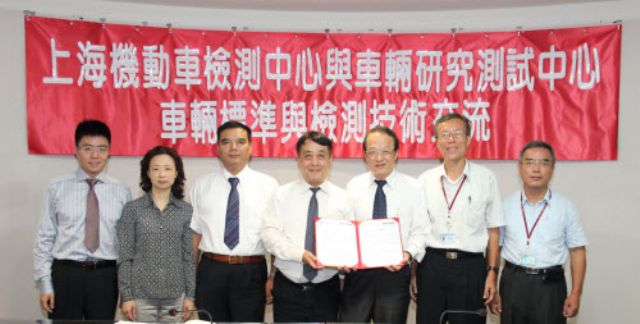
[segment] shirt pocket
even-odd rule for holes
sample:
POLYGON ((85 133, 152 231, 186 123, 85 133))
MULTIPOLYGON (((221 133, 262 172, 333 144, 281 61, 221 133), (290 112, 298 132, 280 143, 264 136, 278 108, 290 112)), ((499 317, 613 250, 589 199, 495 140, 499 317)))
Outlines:
MULTIPOLYGON (((546 245, 553 246, 565 246, 565 241, 564 220, 556 214, 547 214, 543 216, 535 230, 534 234, 531 235, 535 236, 540 235, 546 245)), ((534 225, 530 225, 531 227, 534 225)))
MULTIPOLYGON (((364 195, 360 195, 352 198, 355 203, 355 215, 356 219, 361 220, 372 219, 374 200, 368 198, 364 195)), ((390 216, 392 215, 387 215, 390 216)))
POLYGON ((458 198, 462 198, 460 203, 465 205, 465 222, 470 228, 474 229, 478 229, 486 224, 486 210, 488 206, 488 198, 484 195, 474 195, 466 194, 458 198))
POLYGON ((263 199, 255 199, 249 204, 241 204, 240 208, 241 210, 240 224, 241 230, 240 231, 245 234, 246 239, 255 240, 255 238, 259 238, 260 236, 263 224, 265 212, 266 207, 263 199), (242 215, 246 215, 252 218, 243 218, 242 215), (242 212, 242 208, 246 208, 246 213, 242 212), (245 230, 242 229, 244 225, 245 230))

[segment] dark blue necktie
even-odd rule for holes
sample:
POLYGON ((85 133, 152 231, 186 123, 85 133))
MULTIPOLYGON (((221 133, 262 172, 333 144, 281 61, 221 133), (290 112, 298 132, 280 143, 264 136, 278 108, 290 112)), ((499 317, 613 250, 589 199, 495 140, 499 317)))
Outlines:
MULTIPOLYGON (((321 188, 310 188, 313 194, 311 198, 310 198, 307 217, 307 221, 305 241, 305 250, 315 254, 315 250, 314 241, 315 237, 314 224, 314 218, 319 217, 318 212, 318 203, 316 195, 317 191, 321 188)), ((311 282, 317 275, 317 270, 313 268, 309 265, 305 263, 303 266, 303 276, 311 282)))
POLYGON ((237 186, 239 182, 239 178, 233 177, 228 179, 231 185, 231 189, 228 197, 227 212, 226 211, 225 228, 224 241, 228 248, 232 250, 238 245, 239 241, 239 195, 237 190, 237 186))
POLYGON ((386 197, 382 187, 388 182, 385 180, 374 180, 377 185, 374 201, 373 212, 372 219, 382 219, 387 218, 387 210, 386 197))

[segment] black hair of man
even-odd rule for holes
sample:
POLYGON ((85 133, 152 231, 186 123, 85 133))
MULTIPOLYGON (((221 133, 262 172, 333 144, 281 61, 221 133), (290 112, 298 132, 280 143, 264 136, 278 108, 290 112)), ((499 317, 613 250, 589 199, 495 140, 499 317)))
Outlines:
POLYGON ((324 134, 320 132, 316 131, 310 131, 303 134, 298 140, 296 144, 296 152, 299 157, 301 152, 302 147, 307 140, 313 141, 315 143, 319 145, 327 147, 330 155, 332 155, 333 149, 333 144, 331 140, 324 134))
POLYGON ((76 126, 75 133, 75 144, 77 148, 82 138, 86 136, 101 136, 106 138, 108 143, 111 144, 111 133, 109 128, 104 122, 97 120, 87 119, 82 121, 76 126))
POLYGON ((553 147, 548 143, 543 141, 539 141, 537 140, 535 141, 531 141, 526 144, 522 149, 520 152, 519 157, 519 162, 523 162, 522 160, 527 150, 535 148, 543 148, 549 151, 550 154, 552 159, 552 165, 555 165, 556 160, 556 156, 553 147))
POLYGON ((240 122, 236 121, 227 121, 217 128, 217 135, 218 141, 220 138, 224 130, 237 128, 243 129, 246 133, 247 137, 250 143, 251 139, 252 133, 250 128, 244 124, 240 122))
POLYGON ((382 125, 377 125, 379 126, 374 127, 367 131, 362 145, 364 153, 367 149, 366 145, 368 136, 372 133, 380 133, 385 134, 391 137, 393 141, 394 145, 394 151, 397 152, 400 144, 399 139, 396 134, 393 130, 387 127, 382 125))
POLYGON ((458 113, 453 112, 440 117, 436 122, 434 126, 434 133, 437 138, 439 135, 437 131, 438 131, 438 126, 443 123, 450 120, 454 119, 458 119, 460 120, 464 123, 465 127, 465 132, 467 136, 471 136, 471 126, 468 118, 458 113))

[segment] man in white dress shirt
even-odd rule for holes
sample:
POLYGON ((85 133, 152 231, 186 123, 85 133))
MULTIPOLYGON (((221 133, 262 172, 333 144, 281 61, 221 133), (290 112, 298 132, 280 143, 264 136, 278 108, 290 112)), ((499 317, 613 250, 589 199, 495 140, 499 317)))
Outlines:
POLYGON ((274 265, 277 269, 274 281, 273 294, 274 316, 275 322, 337 322, 340 297, 340 283, 337 269, 322 267, 317 261, 314 251, 314 218, 351 219, 352 215, 349 208, 346 191, 328 181, 332 163, 332 141, 322 133, 311 131, 302 135, 297 143, 297 163, 301 178, 278 188, 269 204, 262 233, 262 239, 267 250, 276 257, 274 265))
MULTIPOLYGON (((452 113, 439 118, 435 124, 436 144, 444 161, 441 165, 422 174, 418 179, 422 184, 426 195, 427 211, 432 227, 427 239, 426 255, 417 268, 417 281, 412 281, 412 291, 417 294, 417 323, 440 324, 440 316, 446 310, 460 310, 473 311, 483 315, 486 311, 485 305, 492 301, 496 292, 497 267, 499 263, 499 227, 504 226, 504 221, 500 194, 496 178, 493 172, 484 167, 469 161, 466 157, 471 141, 471 128, 467 118, 457 113, 452 113)), ((470 323, 485 323, 485 317, 472 314, 450 314, 447 318, 451 324, 470 323)))
POLYGON ((370 322, 405 323, 409 304, 410 264, 413 257, 424 251, 426 244, 426 238, 430 228, 426 212, 425 196, 419 183, 416 179, 395 170, 398 159, 399 141, 394 131, 382 125, 368 131, 363 142, 364 160, 369 171, 352 179, 347 186, 350 204, 355 213, 355 218, 359 220, 386 218, 398 218, 400 222, 404 259, 402 264, 393 264, 383 268, 354 271, 346 275, 341 308, 340 320, 347 322, 370 322))
POLYGON ((270 292, 267 288, 267 266, 264 254, 265 250, 260 239, 260 235, 266 204, 272 193, 277 187, 276 180, 265 174, 252 170, 248 165, 251 155, 251 130, 244 124, 234 121, 223 123, 217 130, 218 144, 218 156, 223 169, 198 179, 191 191, 191 202, 194 209, 191 226, 194 232, 194 247, 196 256, 200 256, 196 277, 196 308, 208 310, 216 322, 263 322, 266 299, 270 292))

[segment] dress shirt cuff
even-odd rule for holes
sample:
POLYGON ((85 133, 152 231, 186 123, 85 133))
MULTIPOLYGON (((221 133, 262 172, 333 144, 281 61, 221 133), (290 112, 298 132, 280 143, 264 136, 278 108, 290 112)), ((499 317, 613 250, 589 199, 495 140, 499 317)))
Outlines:
POLYGON ((419 255, 420 251, 420 250, 412 246, 410 246, 406 248, 408 249, 403 250, 403 252, 408 252, 410 255, 412 260, 416 260, 418 255, 419 255))
POLYGON ((47 276, 40 278, 37 282, 38 287, 41 295, 52 293, 54 293, 53 288, 51 277, 52 276, 47 276))
POLYGON ((418 262, 422 262, 426 254, 426 251, 424 250, 414 255, 414 260, 416 260, 418 262))
POLYGON ((123 302, 128 301, 134 300, 134 296, 133 295, 130 291, 129 289, 121 289, 120 294, 120 298, 123 302))
POLYGON ((185 298, 190 300, 195 301, 195 288, 187 288, 185 292, 185 298))
POLYGON ((303 248, 302 248, 298 251, 300 252, 296 252, 293 254, 299 256, 295 259, 290 261, 295 261, 300 262, 304 264, 303 258, 304 256, 304 254, 307 250, 303 248))

